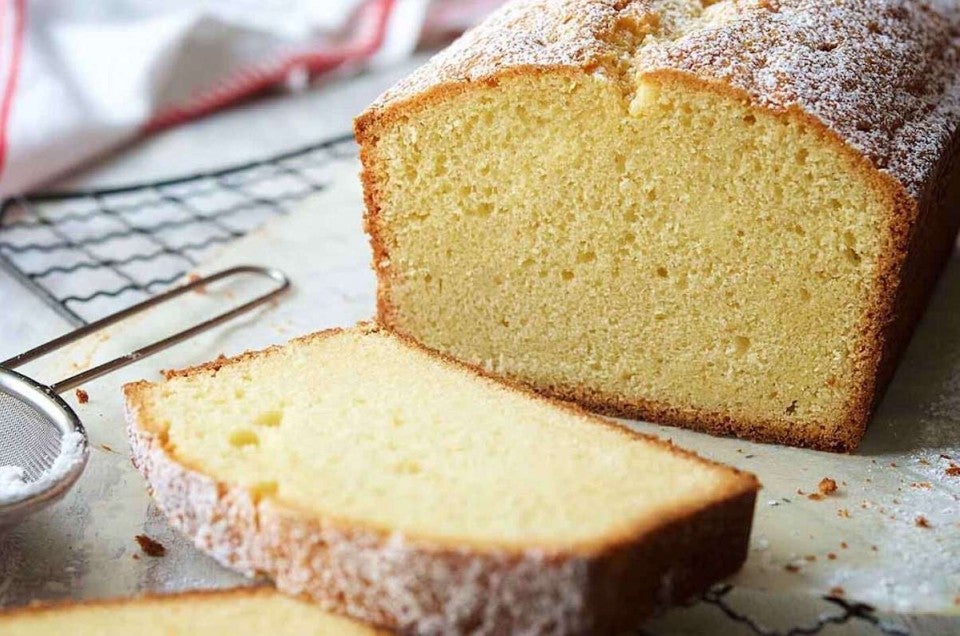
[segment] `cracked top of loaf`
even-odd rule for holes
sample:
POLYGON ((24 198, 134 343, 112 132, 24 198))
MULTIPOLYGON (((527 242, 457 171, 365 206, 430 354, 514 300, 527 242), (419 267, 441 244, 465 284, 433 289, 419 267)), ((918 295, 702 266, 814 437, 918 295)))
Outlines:
POLYGON ((799 108, 815 117, 878 168, 896 178, 911 196, 921 198, 936 179, 939 162, 948 151, 960 123, 960 3, 952 0, 517 0, 507 4, 378 99, 366 113, 367 117, 414 100, 436 87, 475 82, 525 68, 575 68, 621 83, 628 97, 642 74, 663 70, 679 71, 741 90, 756 104, 777 111, 799 108))

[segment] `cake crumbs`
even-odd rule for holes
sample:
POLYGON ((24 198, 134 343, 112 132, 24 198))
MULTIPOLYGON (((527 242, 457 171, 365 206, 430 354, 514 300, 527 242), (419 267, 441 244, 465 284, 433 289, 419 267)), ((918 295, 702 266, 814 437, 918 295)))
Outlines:
POLYGON ((875 545, 871 545, 871 551, 876 552, 878 552, 879 551, 878 546, 875 545))
POLYGON ((951 462, 950 466, 945 470, 945 476, 960 476, 960 465, 955 463, 951 462))
POLYGON ((922 515, 918 515, 915 519, 915 525, 921 528, 928 529, 932 527, 926 517, 922 515))
POLYGON ((79 404, 87 404, 89 401, 89 394, 83 389, 79 388, 75 390, 75 394, 79 404))
POLYGON ((835 553, 831 552, 826 554, 828 555, 827 556, 828 560, 836 560, 837 556, 835 553))
MULTIPOLYGON (((187 277, 187 284, 193 284, 201 280, 202 278, 199 274, 195 273, 190 273, 187 277)), ((193 291, 198 294, 206 294, 206 285, 198 285, 193 291)))
POLYGON ((833 586, 829 591, 830 595, 836 597, 843 597, 845 594, 845 589, 840 586, 833 586))
POLYGON ((784 566, 785 570, 792 573, 796 573, 800 571, 800 567, 798 565, 791 563, 789 563, 784 566))
POLYGON ((888 465, 893 468, 897 468, 899 466, 894 462, 892 462, 888 465))
POLYGON ((820 494, 826 496, 834 493, 838 490, 837 484, 835 480, 829 477, 825 477, 818 483, 818 489, 820 494))
POLYGON ((842 549, 846 549, 849 547, 847 543, 844 541, 843 540, 840 544, 840 546, 842 549))
POLYGON ((818 493, 811 493, 807 495, 808 499, 816 501, 822 500, 824 497, 822 494, 818 493))
POLYGON ((921 489, 931 489, 932 485, 928 482, 913 482, 912 484, 911 482, 911 487, 921 489))
POLYGON ((817 556, 810 554, 812 555, 806 555, 805 554, 804 559, 809 562, 813 562, 817 560, 817 556))
POLYGON ((142 534, 134 536, 141 549, 146 555, 153 557, 162 557, 166 554, 166 549, 164 545, 148 536, 142 534))
MULTIPOLYGON (((850 511, 846 508, 841 508, 837 510, 837 516, 843 518, 851 518, 850 511)), ((847 546, 842 546, 845 547, 847 546)))

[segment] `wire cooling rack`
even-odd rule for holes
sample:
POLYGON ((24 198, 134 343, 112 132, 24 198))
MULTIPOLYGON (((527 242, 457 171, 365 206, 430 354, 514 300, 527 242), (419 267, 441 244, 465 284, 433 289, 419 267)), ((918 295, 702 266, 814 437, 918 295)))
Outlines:
POLYGON ((173 283, 204 259, 210 252, 260 226, 267 218, 288 213, 299 201, 330 186, 334 161, 354 161, 357 151, 352 135, 344 135, 275 156, 221 170, 197 173, 173 179, 98 190, 42 193, 7 199, 0 208, 0 264, 76 327, 133 304, 173 283))

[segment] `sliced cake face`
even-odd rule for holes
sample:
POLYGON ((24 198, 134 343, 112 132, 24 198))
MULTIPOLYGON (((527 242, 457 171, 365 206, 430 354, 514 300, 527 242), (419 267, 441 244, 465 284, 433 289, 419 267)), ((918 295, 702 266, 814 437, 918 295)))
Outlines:
POLYGON ((261 636, 265 634, 300 636, 374 636, 385 633, 352 620, 325 612, 315 605, 280 594, 271 589, 253 590, 239 590, 192 593, 144 598, 22 609, 0 614, 0 632, 6 636, 48 636, 54 634, 75 634, 79 636, 129 636, 134 633, 143 636, 261 636))
POLYGON ((224 365, 184 372, 159 385, 137 384, 126 392, 136 414, 135 427, 159 438, 172 461, 229 486, 243 488, 308 518, 449 545, 498 548, 587 549, 631 536, 755 488, 753 478, 704 461, 650 439, 512 390, 382 333, 352 330, 314 336, 224 365))
POLYGON ((429 346, 546 391, 605 411, 793 443, 840 449, 855 446, 866 420, 877 361, 878 321, 888 294, 880 279, 891 267, 895 202, 874 171, 811 119, 796 113, 775 113, 749 105, 738 93, 665 72, 640 76, 629 91, 616 82, 570 69, 505 74, 493 84, 453 91, 366 125, 365 170, 371 231, 379 280, 379 320, 429 346))

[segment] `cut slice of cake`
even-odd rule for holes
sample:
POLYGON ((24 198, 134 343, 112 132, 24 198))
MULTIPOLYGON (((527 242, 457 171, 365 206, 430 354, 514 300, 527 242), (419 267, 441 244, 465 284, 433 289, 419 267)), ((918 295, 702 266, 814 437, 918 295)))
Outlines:
POLYGON ((828 450, 852 450, 857 444, 951 250, 960 217, 960 63, 960 4, 953 0, 529 0, 512 2, 387 93, 357 119, 367 213, 378 281, 378 321, 437 350, 601 412, 828 450))
POLYGON ((745 558, 757 485, 755 478, 564 405, 504 384, 375 327, 320 332, 271 349, 168 374, 165 382, 127 384, 125 392, 134 462, 146 478, 153 497, 170 522, 223 564, 248 574, 265 573, 285 592, 312 597, 323 607, 390 628, 419 633, 606 633, 631 627, 658 606, 688 598, 737 570, 745 558))
POLYGON ((0 612, 0 633, 4 636, 46 636, 55 635, 96 636, 225 636, 386 636, 386 632, 347 618, 324 612, 315 604, 281 594, 272 588, 260 587, 188 592, 176 594, 34 606, 0 612))

